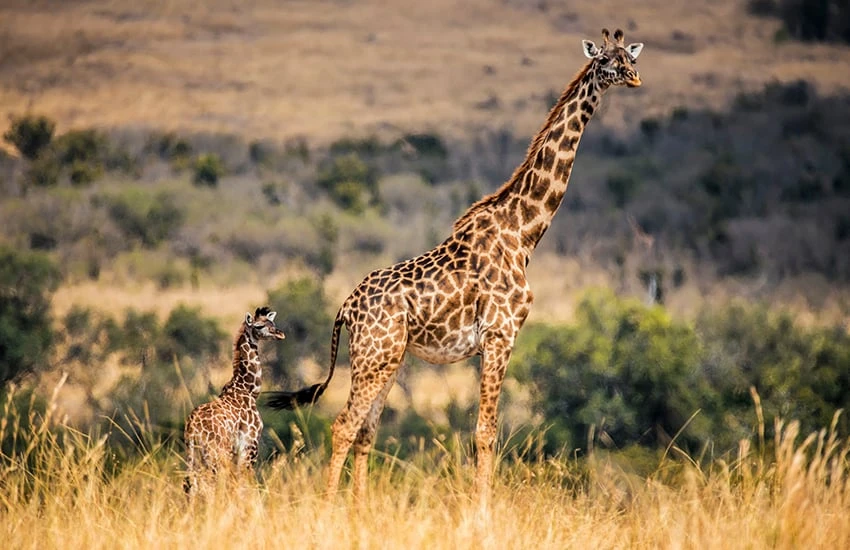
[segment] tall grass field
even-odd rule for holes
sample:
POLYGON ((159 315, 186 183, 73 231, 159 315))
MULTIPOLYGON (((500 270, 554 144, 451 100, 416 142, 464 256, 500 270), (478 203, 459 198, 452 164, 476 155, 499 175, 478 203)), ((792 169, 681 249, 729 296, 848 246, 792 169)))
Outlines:
POLYGON ((569 456, 533 458, 534 437, 512 450, 502 449, 489 507, 482 511, 472 497, 473 457, 465 451, 451 451, 437 442, 423 442, 423 452, 410 462, 374 452, 368 500, 357 507, 345 491, 327 500, 322 492, 325 455, 322 443, 302 442, 260 467, 256 480, 224 481, 208 495, 189 503, 181 488, 182 464, 180 444, 155 443, 140 418, 136 434, 111 434, 137 438, 139 449, 127 460, 109 446, 110 434, 79 433, 61 425, 49 404, 46 413, 37 414, 6 404, 0 424, 0 439, 5 450, 0 463, 0 534, 3 548, 492 548, 850 548, 850 447, 828 428, 813 434, 800 434, 796 424, 777 422, 774 440, 741 441, 736 457, 700 466, 701 461, 679 454, 674 443, 649 477, 630 476, 597 455, 580 462, 569 456))

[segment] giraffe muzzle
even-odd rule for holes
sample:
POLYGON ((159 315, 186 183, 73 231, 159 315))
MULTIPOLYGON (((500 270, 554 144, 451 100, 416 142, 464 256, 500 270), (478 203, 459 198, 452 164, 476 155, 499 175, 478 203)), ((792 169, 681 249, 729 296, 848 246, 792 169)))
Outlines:
POLYGON ((636 72, 634 72, 629 75, 629 78, 625 82, 628 87, 633 88, 640 87, 642 83, 639 74, 636 72))

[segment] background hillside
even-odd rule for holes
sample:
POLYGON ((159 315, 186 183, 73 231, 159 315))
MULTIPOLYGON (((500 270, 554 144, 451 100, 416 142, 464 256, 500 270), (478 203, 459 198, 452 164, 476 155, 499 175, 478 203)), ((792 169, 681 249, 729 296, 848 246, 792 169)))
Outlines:
MULTIPOLYGON (((800 419, 807 430, 823 427, 848 400, 850 293, 850 50, 836 30, 822 34, 835 42, 797 41, 797 28, 782 22, 789 2, 544 2, 292 2, 10 1, 0 6, 0 110, 5 138, 0 158, 0 241, 2 257, 3 375, 45 396, 64 372, 71 373, 57 401, 73 425, 88 426, 110 417, 126 431, 143 410, 158 437, 173 442, 190 407, 213 394, 229 376, 227 341, 248 309, 272 302, 290 339, 269 355, 269 385, 293 387, 323 374, 331 315, 356 282, 374 268, 420 253, 444 238, 462 210, 509 177, 558 94, 584 62, 580 39, 600 40, 600 28, 623 26, 627 40, 646 43, 640 61, 642 88, 610 91, 585 135, 564 205, 530 265, 530 279, 537 298, 503 401, 513 426, 552 426, 545 452, 579 448, 596 436, 612 449, 663 448, 687 424, 683 447, 729 449, 756 431, 751 386, 770 415, 800 419)), ((416 363, 391 396, 387 425, 386 446, 414 454, 418 438, 472 429, 476 389, 475 362, 438 370, 416 363)), ((302 427, 320 441, 323 427, 344 399, 348 381, 340 376, 321 410, 302 427)), ((288 446, 294 416, 267 421, 288 446)))
POLYGON ((471 131, 508 125, 521 135, 531 134, 543 119, 549 94, 559 92, 583 62, 579 41, 584 38, 599 40, 599 28, 622 26, 630 39, 645 42, 648 55, 639 62, 645 87, 611 100, 594 124, 597 133, 606 125, 628 130, 647 116, 663 116, 676 106, 723 109, 738 92, 760 90, 766 82, 806 79, 828 94, 846 85, 846 47, 774 40, 781 21, 750 16, 743 1, 717 0, 696 5, 683 0, 630 3, 580 1, 565 3, 517 0, 405 2, 351 1, 211 1, 198 4, 179 0, 124 2, 89 0, 71 2, 10 0, 3 3, 0 25, 0 117, 34 108, 58 120, 60 131, 74 127, 141 127, 187 131, 207 131, 278 140, 299 136, 325 143, 342 136, 419 131, 438 132, 448 137, 468 136, 471 131))

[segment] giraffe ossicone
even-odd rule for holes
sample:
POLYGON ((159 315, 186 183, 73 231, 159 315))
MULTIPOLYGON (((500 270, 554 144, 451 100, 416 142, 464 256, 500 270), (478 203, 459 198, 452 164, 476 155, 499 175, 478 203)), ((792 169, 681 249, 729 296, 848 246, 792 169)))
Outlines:
POLYGON ((431 363, 450 363, 481 354, 480 398, 475 437, 477 456, 476 487, 482 504, 486 504, 493 469, 493 448, 497 433, 497 404, 514 341, 530 310, 534 298, 526 277, 527 262, 560 206, 568 184, 580 138, 606 90, 613 86, 638 87, 642 82, 634 66, 643 44, 623 45, 624 31, 617 29, 612 42, 604 29, 602 47, 584 40, 583 52, 590 59, 569 83, 531 143, 524 161, 502 187, 472 205, 454 224, 450 237, 423 255, 368 274, 344 301, 335 318, 331 343, 331 365, 326 381, 295 392, 270 392, 269 407, 283 409, 314 402, 323 394, 333 376, 341 326, 347 326, 352 380, 348 400, 332 425, 332 455, 328 469, 327 487, 330 494, 336 490, 348 451, 354 447, 354 495, 357 500, 365 493, 368 454, 372 446, 381 412, 406 351, 431 363))
POLYGON ((273 324, 277 313, 266 307, 256 308, 254 315, 247 313, 234 341, 232 362, 233 376, 225 385, 217 398, 194 409, 187 418, 184 433, 186 452, 187 477, 184 482, 184 489, 190 496, 196 493, 201 485, 207 485, 217 474, 250 472, 255 465, 263 423, 257 407, 257 398, 261 390, 262 370, 259 352, 259 342, 263 340, 284 340, 285 334, 273 324))

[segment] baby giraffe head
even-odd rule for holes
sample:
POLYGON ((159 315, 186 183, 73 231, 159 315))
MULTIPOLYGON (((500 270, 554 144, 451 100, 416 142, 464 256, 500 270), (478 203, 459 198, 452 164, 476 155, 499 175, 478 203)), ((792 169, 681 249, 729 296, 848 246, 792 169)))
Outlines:
POLYGON ((274 321, 276 315, 276 311, 271 311, 269 307, 264 306, 256 309, 255 313, 253 316, 248 312, 245 319, 245 331, 253 341, 274 339, 281 340, 285 338, 284 332, 275 326, 274 321))
POLYGON ((597 80, 603 86, 617 86, 640 87, 641 79, 635 67, 637 59, 643 47, 643 43, 634 43, 627 46, 624 45, 624 33, 620 28, 614 32, 613 41, 609 39, 609 33, 608 29, 602 29, 603 43, 601 47, 597 47, 592 41, 583 40, 583 48, 585 55, 593 61, 591 69, 597 80))

